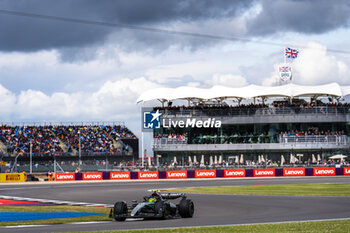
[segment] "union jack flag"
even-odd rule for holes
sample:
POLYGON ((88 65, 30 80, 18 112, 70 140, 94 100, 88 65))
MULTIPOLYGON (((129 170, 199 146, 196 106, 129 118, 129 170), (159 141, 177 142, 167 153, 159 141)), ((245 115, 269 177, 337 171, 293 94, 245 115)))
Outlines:
POLYGON ((294 59, 297 58, 299 51, 295 50, 297 49, 286 48, 285 51, 285 56, 288 58, 294 59))
POLYGON ((281 67, 279 68, 280 72, 291 72, 291 67, 281 67))

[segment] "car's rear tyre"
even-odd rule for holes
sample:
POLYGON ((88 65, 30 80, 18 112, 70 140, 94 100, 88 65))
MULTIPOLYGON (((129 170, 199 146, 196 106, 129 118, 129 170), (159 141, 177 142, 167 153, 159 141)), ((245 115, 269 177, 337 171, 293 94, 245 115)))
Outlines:
POLYGON ((119 217, 120 214, 127 214, 127 204, 124 202, 116 202, 114 206, 114 219, 117 221, 125 221, 126 219, 126 217, 119 217))
POLYGON ((157 201, 155 204, 155 212, 157 216, 158 217, 162 219, 166 219, 168 216, 168 210, 165 203, 163 202, 165 201, 157 201))
POLYGON ((182 218, 191 218, 193 216, 194 212, 194 202, 193 204, 192 200, 186 199, 182 199, 179 204, 179 213, 182 218))

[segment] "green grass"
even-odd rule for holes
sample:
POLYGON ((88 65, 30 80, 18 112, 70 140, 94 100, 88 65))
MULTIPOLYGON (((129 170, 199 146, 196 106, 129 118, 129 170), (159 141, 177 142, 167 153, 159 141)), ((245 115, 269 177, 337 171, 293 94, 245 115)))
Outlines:
POLYGON ((311 196, 350 196, 350 183, 343 183, 339 184, 299 184, 277 185, 269 185, 247 186, 240 186, 218 187, 207 187, 195 188, 173 189, 167 191, 175 192, 196 193, 219 194, 231 194, 254 195, 278 195, 311 196))
POLYGON ((20 221, 8 222, 0 222, 0 226, 28 225, 49 224, 57 224, 73 222, 77 222, 100 221, 108 221, 112 220, 108 218, 110 208, 99 207, 95 207, 73 206, 0 206, 0 212, 87 212, 100 213, 104 213, 107 215, 101 215, 81 217, 67 218, 52 219, 40 220, 20 221))
MULTIPOLYGON (((142 233, 140 232, 149 233, 203 233, 201 232, 210 233, 221 233, 242 232, 263 233, 261 232, 276 233, 280 233, 307 232, 313 233, 326 232, 338 232, 336 233, 350 232, 350 220, 336 220, 334 221, 323 221, 311 222, 289 223, 269 224, 247 225, 234 226, 206 227, 182 228, 169 229, 137 230, 106 231, 102 231, 105 233, 142 233)), ((116 229, 120 224, 124 223, 116 223, 116 229)))

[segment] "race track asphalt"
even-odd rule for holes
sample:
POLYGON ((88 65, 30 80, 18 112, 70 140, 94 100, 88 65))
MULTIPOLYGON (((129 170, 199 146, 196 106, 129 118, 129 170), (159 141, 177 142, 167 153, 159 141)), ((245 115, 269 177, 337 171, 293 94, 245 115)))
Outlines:
MULTIPOLYGON (((128 229, 162 228, 173 227, 223 225, 291 221, 297 221, 344 218, 350 218, 350 197, 318 197, 296 196, 265 196, 243 195, 220 195, 198 194, 188 194, 189 198, 195 202, 195 214, 193 218, 189 219, 151 220, 146 221, 104 222, 85 224, 66 224, 43 226, 34 226, 22 228, 12 228, 0 227, 0 232, 56 232, 79 231, 94 231, 128 229)), ((51 199, 58 200, 108 204, 112 204, 117 201, 124 200, 129 202, 134 199, 141 200, 143 196, 148 194, 146 190, 153 189, 161 189, 182 187, 254 185, 275 184, 334 183, 350 183, 350 177, 340 176, 336 177, 319 177, 256 179, 197 180, 187 181, 156 181, 121 183, 103 182, 66 184, 0 185, 0 195, 51 199)))

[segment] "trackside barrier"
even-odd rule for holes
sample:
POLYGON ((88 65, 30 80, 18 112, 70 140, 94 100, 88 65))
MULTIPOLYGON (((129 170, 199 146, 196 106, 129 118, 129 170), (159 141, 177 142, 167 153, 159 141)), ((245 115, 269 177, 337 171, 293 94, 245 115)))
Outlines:
POLYGON ((138 179, 159 179, 159 175, 158 171, 142 171, 138 172, 138 179))
POLYGON ((22 173, 2 173, 4 174, 0 174, 0 182, 25 182, 25 175, 22 173))
POLYGON ((313 168, 306 168, 305 171, 306 174, 304 175, 309 176, 313 176, 313 168))
POLYGON ((344 167, 343 170, 343 175, 350 175, 350 167, 344 167))
POLYGON ((305 168, 283 168, 283 176, 305 176, 305 168))
POLYGON ((224 174, 223 172, 223 177, 245 177, 246 175, 246 170, 244 169, 227 169, 223 170, 224 174))
POLYGON ((111 172, 107 173, 109 174, 109 179, 114 180, 127 180, 131 179, 131 175, 130 172, 111 172))
POLYGON ((321 168, 313 168, 313 175, 316 176, 335 176, 336 174, 336 169, 333 167, 325 167, 321 168))
POLYGON ((216 170, 195 170, 195 178, 216 178, 216 170))
MULTIPOLYGON (((186 170, 160 171, 118 172, 95 172, 73 173, 55 173, 55 181, 87 180, 119 180, 142 179, 175 179, 198 178, 234 177, 263 177, 296 176, 325 176, 346 175, 350 175, 350 167, 337 168, 331 167, 320 167, 318 168, 277 168, 255 169, 227 169, 217 170, 213 169, 207 170, 186 170)), ((5 174, 0 174, 0 182, 24 182, 24 173, 7 173, 5 174)))
POLYGON ((187 178, 187 171, 185 170, 180 170, 178 171, 166 171, 166 179, 182 179, 187 178))
POLYGON ((75 178, 75 173, 56 173, 55 176, 55 180, 58 181, 74 181, 76 177, 75 178))
POLYGON ((102 172, 84 172, 86 173, 82 173, 82 180, 101 180, 103 179, 103 175, 102 172))
POLYGON ((256 177, 268 177, 275 176, 275 169, 253 169, 253 176, 256 177))

